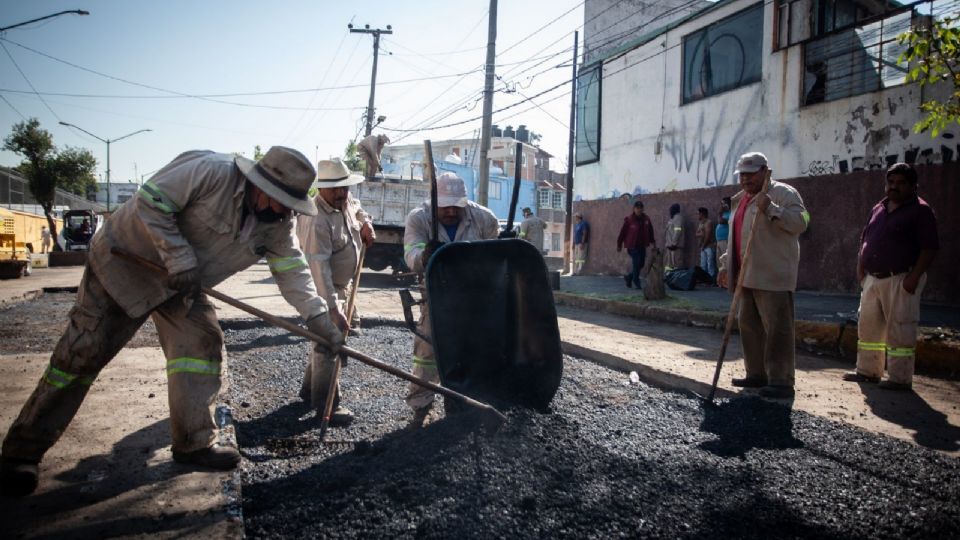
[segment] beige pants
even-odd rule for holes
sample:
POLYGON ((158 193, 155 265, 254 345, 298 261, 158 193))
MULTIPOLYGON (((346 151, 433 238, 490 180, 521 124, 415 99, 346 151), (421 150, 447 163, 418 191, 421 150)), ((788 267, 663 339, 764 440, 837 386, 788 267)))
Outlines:
POLYGON ((665 271, 669 271, 673 269, 683 268, 683 256, 684 252, 682 247, 678 247, 674 250, 664 249, 664 267, 665 271))
MULTIPOLYGON (((432 345, 415 336, 413 355, 413 375, 431 382, 440 383, 432 345)), ((412 409, 416 410, 431 406, 434 400, 435 392, 411 382, 409 383, 405 401, 412 409)), ((428 309, 426 301, 426 296, 424 292, 420 313, 420 317, 417 328, 419 332, 428 337, 432 335, 428 309)))
POLYGON ((915 352, 921 295, 926 281, 926 275, 922 276, 914 294, 909 293, 901 286, 907 274, 903 273, 882 279, 867 275, 864 281, 859 310, 857 372, 868 377, 883 377, 885 359, 888 378, 891 382, 911 385, 915 362, 915 352))
MULTIPOLYGON (((96 376, 134 335, 147 317, 130 318, 105 290, 94 272, 88 267, 81 282, 76 303, 70 312, 68 326, 52 354, 49 366, 10 429, 3 443, 3 457, 38 461, 58 440, 76 413, 96 376)), ((178 294, 157 308, 152 314, 167 361, 168 393, 173 451, 188 452, 211 446, 215 440, 216 426, 212 413, 212 405, 220 387, 223 335, 217 323, 214 309, 205 296, 189 303, 178 294)))
MULTIPOLYGON (((309 401, 314 409, 321 411, 326 403, 327 395, 331 379, 334 375, 335 371, 336 356, 319 353, 312 349, 305 370, 300 393, 300 397, 305 401, 309 401)), ((349 294, 349 287, 337 289, 337 300, 338 306, 345 315, 345 299, 349 294)), ((334 398, 333 411, 339 405, 341 397, 339 380, 338 379, 334 398)))
POLYGON ((572 273, 576 275, 580 274, 585 263, 588 251, 588 244, 574 244, 574 259, 572 273))
POLYGON ((741 302, 739 324, 747 378, 766 380, 767 384, 793 387, 795 375, 794 308, 793 293, 789 291, 768 291, 744 288, 741 302))

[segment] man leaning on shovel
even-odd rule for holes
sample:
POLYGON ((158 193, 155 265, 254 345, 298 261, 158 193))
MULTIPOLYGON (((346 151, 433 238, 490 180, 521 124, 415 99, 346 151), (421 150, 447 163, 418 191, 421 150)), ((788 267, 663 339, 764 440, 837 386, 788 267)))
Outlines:
POLYGON ((292 219, 294 213, 316 215, 317 209, 306 193, 316 177, 312 164, 297 150, 273 146, 260 161, 205 151, 189 151, 177 157, 142 187, 137 196, 121 206, 94 237, 75 305, 70 312, 68 327, 53 352, 49 366, 4 439, 0 464, 0 489, 11 495, 29 495, 38 485, 38 465, 46 451, 54 445, 72 419, 100 371, 118 353, 149 316, 153 319, 166 360, 173 458, 176 462, 217 469, 233 469, 241 458, 236 448, 218 445, 212 405, 220 387, 223 338, 212 303, 200 291, 201 286, 212 287, 265 257, 284 298, 299 311, 310 331, 325 339, 336 352, 343 343, 343 334, 330 319, 325 301, 317 295, 304 257, 294 243, 292 219), (166 275, 148 270, 115 252, 117 248, 166 267, 166 275))

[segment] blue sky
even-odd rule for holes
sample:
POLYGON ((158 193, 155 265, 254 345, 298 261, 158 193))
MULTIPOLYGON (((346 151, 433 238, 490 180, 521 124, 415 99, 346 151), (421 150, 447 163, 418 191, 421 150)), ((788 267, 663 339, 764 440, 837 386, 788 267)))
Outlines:
MULTIPOLYGON (((199 148, 252 155, 255 146, 287 145, 298 149, 313 160, 341 154, 347 142, 362 133, 372 65, 372 35, 350 34, 346 26, 384 28, 391 24, 394 34, 382 36, 375 114, 386 116, 383 128, 404 129, 431 127, 426 131, 407 133, 374 129, 402 143, 421 143, 423 139, 468 138, 481 128, 479 119, 443 129, 438 127, 480 117, 487 30, 488 0, 343 2, 299 1, 156 1, 84 0, 31 2, 0 0, 0 28, 65 10, 84 9, 89 16, 64 15, 0 34, 0 133, 5 137, 15 123, 36 116, 58 146, 88 147, 98 160, 98 174, 106 170, 106 144, 58 122, 72 123, 104 139, 116 139, 141 129, 152 130, 110 144, 113 182, 139 181, 184 151, 199 148)), ((584 23, 582 2, 571 0, 528 0, 498 3, 497 73, 503 77, 494 100, 494 111, 560 85, 540 97, 493 116, 496 124, 523 125, 543 136, 541 147, 556 156, 553 169, 565 170, 570 97, 568 84, 574 32, 584 23)), ((0 152, 0 165, 13 166, 21 159, 10 152, 0 152)))

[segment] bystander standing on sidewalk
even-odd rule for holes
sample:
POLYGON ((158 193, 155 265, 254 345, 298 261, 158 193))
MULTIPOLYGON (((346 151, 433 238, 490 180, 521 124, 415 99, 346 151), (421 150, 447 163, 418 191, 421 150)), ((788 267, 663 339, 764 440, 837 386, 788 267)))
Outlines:
POLYGON ((875 206, 862 233, 857 265, 857 276, 862 288, 859 310, 857 365, 855 371, 844 375, 845 380, 860 382, 880 382, 879 387, 905 391, 912 388, 921 292, 926 282, 926 273, 939 247, 936 218, 928 203, 917 195, 917 173, 911 165, 899 162, 889 168, 886 175, 886 197, 875 206), (881 382, 885 360, 888 379, 881 382))
POLYGON ((771 180, 766 157, 757 151, 740 156, 736 170, 742 190, 733 197, 731 239, 726 256, 727 274, 721 276, 735 291, 739 271, 743 272, 739 325, 747 377, 733 379, 732 384, 739 387, 761 387, 760 392, 764 397, 792 398, 794 394, 795 366, 794 292, 796 287, 800 253, 798 236, 805 231, 809 222, 809 215, 798 192, 792 186, 771 180), (752 234, 750 259, 744 258, 747 243, 752 234))
MULTIPOLYGON (((727 250, 727 246, 729 231, 729 222, 731 203, 731 197, 722 197, 721 206, 718 215, 717 224, 715 228, 715 236, 717 244, 717 258, 719 259, 727 250)), ((722 272, 722 268, 717 271, 722 272)))
POLYGON ((41 226, 41 253, 45 254, 50 250, 52 243, 52 239, 50 231, 48 230, 46 226, 41 226))
POLYGON ((638 200, 634 202, 632 213, 625 217, 617 241, 617 252, 621 252, 625 246, 631 259, 631 271, 623 276, 627 287, 631 289, 634 285, 638 288, 643 288, 639 276, 645 264, 647 247, 655 247, 655 239, 652 224, 649 218, 644 212, 643 202, 638 200))
POLYGON ((700 265, 715 281, 717 272, 715 259, 716 253, 716 242, 714 234, 714 226, 708 216, 708 209, 701 206, 698 210, 698 227, 696 233, 700 250, 700 265))
POLYGON ((590 231, 589 223, 584 220, 581 213, 576 213, 573 235, 574 261, 572 271, 572 275, 579 275, 586 261, 588 251, 590 231))
POLYGON ((681 206, 677 203, 673 203, 669 209, 670 217, 667 223, 665 233, 665 246, 667 250, 665 254, 664 270, 668 272, 671 270, 684 267, 684 258, 683 254, 684 242, 684 237, 683 220, 681 212, 681 206))

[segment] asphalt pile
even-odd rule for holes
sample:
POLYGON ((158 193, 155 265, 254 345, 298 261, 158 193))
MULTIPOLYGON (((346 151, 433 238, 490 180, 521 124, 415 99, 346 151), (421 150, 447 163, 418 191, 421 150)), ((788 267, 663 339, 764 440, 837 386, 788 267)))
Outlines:
MULTIPOLYGON (((242 454, 242 493, 245 533, 252 538, 355 538, 366 537, 483 538, 684 537, 807 538, 842 537, 956 537, 960 532, 960 462, 935 452, 793 410, 780 403, 741 397, 709 409, 695 396, 669 392, 631 381, 628 376, 575 358, 565 358, 564 380, 549 412, 508 409, 509 421, 496 433, 487 433, 473 413, 443 418, 414 433, 402 430, 410 414, 402 400, 406 383, 353 361, 342 374, 343 402, 358 415, 352 426, 328 431, 327 439, 360 443, 320 444, 318 418, 297 396, 309 346, 307 342, 253 321, 232 321, 224 324, 230 365, 228 403, 233 409, 242 454)), ((408 331, 385 321, 367 321, 361 335, 349 339, 350 346, 399 367, 409 368, 412 338, 408 331)))

